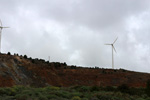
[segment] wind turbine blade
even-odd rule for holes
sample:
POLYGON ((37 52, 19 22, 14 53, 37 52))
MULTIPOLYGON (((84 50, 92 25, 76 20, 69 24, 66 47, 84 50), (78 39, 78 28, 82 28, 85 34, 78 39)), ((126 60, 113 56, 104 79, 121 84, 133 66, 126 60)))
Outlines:
POLYGON ((118 37, 117 37, 115 41, 114 40, 113 44, 117 41, 118 37))
POLYGON ((107 45, 113 45, 111 44, 104 44, 107 45))
POLYGON ((1 28, 2 27, 2 23, 0 19, 1 28))
POLYGON ((112 46, 115 52, 117 53, 117 52, 114 46, 112 46))
POLYGON ((5 28, 11 28, 9 27, 2 27, 5 28))

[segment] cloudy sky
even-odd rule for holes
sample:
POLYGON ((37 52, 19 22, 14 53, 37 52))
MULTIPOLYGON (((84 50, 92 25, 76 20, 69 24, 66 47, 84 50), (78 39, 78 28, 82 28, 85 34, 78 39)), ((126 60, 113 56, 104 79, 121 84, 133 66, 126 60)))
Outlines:
POLYGON ((114 45, 118 53, 114 53, 115 63, 115 68, 119 69, 120 68, 137 71, 144 72, 150 72, 150 0, 0 0, 0 18, 3 22, 3 26, 9 26, 9 29, 3 29, 2 34, 2 53, 6 53, 9 52, 14 53, 18 53, 21 55, 26 55, 33 58, 41 58, 47 60, 49 55, 52 62, 65 62, 70 65, 74 65, 88 67, 92 67, 96 66, 106 68, 111 68, 111 52, 112 54, 111 47, 103 44, 108 43, 112 43, 118 36, 118 39, 114 45))

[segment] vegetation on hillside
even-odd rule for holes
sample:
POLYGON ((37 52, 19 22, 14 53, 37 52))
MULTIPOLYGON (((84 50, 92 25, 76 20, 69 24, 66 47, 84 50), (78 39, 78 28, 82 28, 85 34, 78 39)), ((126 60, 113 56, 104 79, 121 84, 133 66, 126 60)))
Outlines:
POLYGON ((94 86, 90 87, 88 86, 83 86, 65 87, 57 87, 51 86, 40 88, 26 87, 22 86, 18 86, 10 87, 0 88, 0 100, 150 100, 149 94, 148 96, 145 91, 148 87, 146 89, 142 88, 130 88, 126 85, 122 85, 118 87, 109 87, 111 86, 105 87, 100 87, 94 86))
POLYGON ((0 100, 150 100, 150 82, 149 78, 150 74, 142 73, 135 72, 122 69, 105 69, 97 67, 93 68, 85 68, 73 66, 69 66, 65 63, 55 62, 51 62, 36 58, 34 59, 25 55, 24 56, 16 54, 12 55, 9 51, 8 54, 1 54, 0 59, 0 80, 1 78, 0 87, 0 100), (146 87, 147 88, 138 88, 141 87, 146 87), (54 86, 48 86, 52 84, 54 86))

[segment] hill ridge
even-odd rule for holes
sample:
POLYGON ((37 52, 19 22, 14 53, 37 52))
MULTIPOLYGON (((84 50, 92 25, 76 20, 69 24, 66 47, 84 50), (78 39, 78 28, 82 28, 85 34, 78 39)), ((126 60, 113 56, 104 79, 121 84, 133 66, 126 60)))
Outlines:
POLYGON ((18 85, 31 86, 40 87, 52 85, 55 86, 65 86, 65 87, 78 85, 93 86, 118 86, 124 84, 126 84, 131 87, 145 87, 146 85, 147 80, 150 79, 150 75, 149 73, 145 73, 130 71, 122 69, 107 69, 95 67, 95 68, 76 67, 75 65, 68 66, 64 61, 64 63, 56 62, 49 62, 42 59, 37 59, 28 58, 26 55, 22 56, 17 55, 19 54, 12 55, 10 53, 6 54, 0 54, 0 87, 11 86, 18 85))

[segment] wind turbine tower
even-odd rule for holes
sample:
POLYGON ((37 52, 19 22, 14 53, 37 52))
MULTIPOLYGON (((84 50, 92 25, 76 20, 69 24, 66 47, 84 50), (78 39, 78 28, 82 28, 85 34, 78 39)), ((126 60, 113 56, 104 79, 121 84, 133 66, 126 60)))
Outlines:
POLYGON ((8 27, 3 27, 1 20, 0 21, 0 54, 1 52, 1 42, 2 30, 4 28, 10 28, 8 27))
POLYGON ((111 45, 112 47, 112 69, 114 69, 114 61, 113 50, 116 52, 116 50, 114 46, 115 42, 116 42, 118 38, 118 36, 112 44, 104 44, 107 45, 111 45))
POLYGON ((50 63, 50 56, 48 56, 48 60, 50 63))

